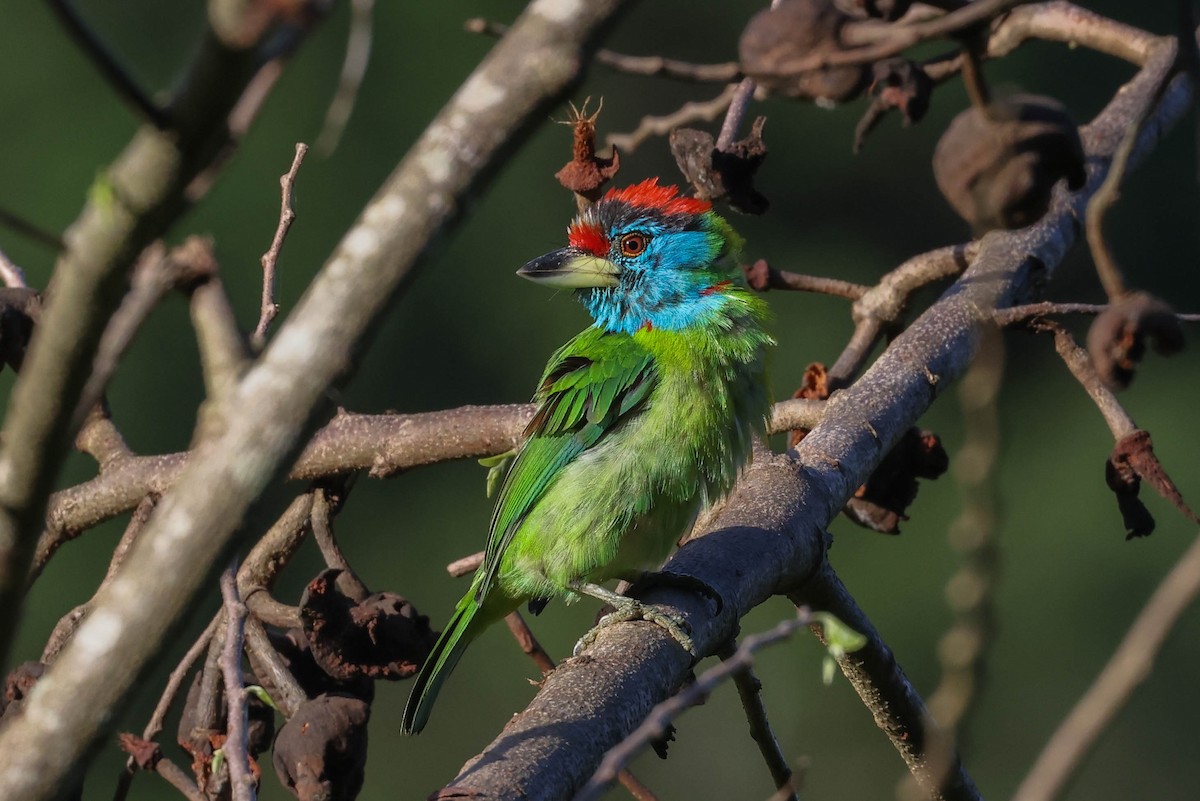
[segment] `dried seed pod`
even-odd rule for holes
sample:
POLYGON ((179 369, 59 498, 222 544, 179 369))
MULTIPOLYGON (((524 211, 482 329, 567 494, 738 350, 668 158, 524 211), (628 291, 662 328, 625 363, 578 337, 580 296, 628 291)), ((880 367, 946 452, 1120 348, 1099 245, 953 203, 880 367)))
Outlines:
POLYGON ((353 801, 361 790, 367 750, 367 724, 370 714, 370 706, 360 699, 341 695, 321 695, 302 704, 295 714, 280 730, 273 749, 273 764, 281 783, 301 801, 353 801))
POLYGON ((860 525, 881 533, 900 534, 899 523, 908 518, 905 512, 915 499, 919 488, 918 478, 937 479, 949 468, 948 455, 936 434, 913 427, 906 432, 847 504, 844 510, 849 518, 860 525))
POLYGON ((1064 177, 1072 191, 1081 188, 1086 181, 1083 147, 1076 127, 1061 104, 1049 97, 1017 95, 990 103, 986 114, 974 106, 956 115, 935 149, 933 167, 938 187, 956 211, 980 232, 997 228, 1014 229, 1031 225, 1047 211, 1054 185, 1064 177))
POLYGON ((928 111, 933 89, 933 82, 921 66, 907 58, 895 57, 876 62, 872 67, 872 81, 868 91, 874 98, 856 128, 853 149, 856 153, 860 151, 866 136, 889 110, 895 109, 901 112, 904 127, 920 121, 928 111))
POLYGON ((763 214, 770 204, 753 186, 754 175, 766 157, 767 149, 762 137, 762 132, 766 119, 760 116, 755 120, 747 137, 734 143, 728 152, 717 150, 712 135, 704 131, 682 128, 671 130, 669 137, 670 148, 680 170, 701 199, 726 202, 735 209, 750 214, 763 214))
POLYGON ((1164 498, 1171 502, 1185 517, 1194 522, 1200 520, 1183 499, 1182 495, 1154 453, 1152 441, 1149 432, 1138 429, 1116 441, 1105 468, 1106 483, 1116 496, 1126 529, 1126 539, 1148 536, 1154 531, 1155 521, 1138 496, 1143 479, 1164 498))
POLYGON ((410 677, 420 668, 436 640, 426 618, 401 596, 387 592, 375 593, 357 603, 340 592, 335 582, 341 570, 331 569, 323 572, 310 582, 301 599, 301 616, 305 635, 317 664, 333 678, 346 679, 361 675, 376 679, 397 680, 410 677))
POLYGON ((841 42, 841 28, 851 18, 834 6, 832 0, 783 0, 776 7, 764 10, 750 20, 739 41, 739 56, 743 72, 756 80, 763 89, 790 97, 813 100, 822 103, 842 102, 856 97, 867 83, 868 69, 863 65, 817 68, 808 67, 813 61, 845 49, 841 42))
MULTIPOLYGON (((369 703, 373 700, 375 691, 374 681, 367 676, 359 675, 346 679, 336 679, 324 671, 315 660, 303 630, 296 628, 284 632, 268 631, 271 643, 289 671, 309 698, 325 693, 352 695, 369 703)), ((264 678, 263 685, 270 695, 276 691, 264 678)), ((255 666, 255 657, 251 651, 251 664, 255 666)), ((260 671, 265 676, 267 671, 260 671)))
POLYGON ((41 296, 37 291, 23 287, 0 287, 0 370, 5 363, 15 371, 19 371, 36 321, 41 310, 41 296))
MULTIPOLYGON (((219 681, 213 696, 205 702, 213 705, 207 710, 200 708, 203 672, 196 675, 188 692, 177 731, 177 740, 183 748, 192 754, 194 760, 211 760, 213 737, 223 737, 226 729, 228 707, 223 687, 219 681)), ((269 748, 275 733, 275 711, 255 695, 249 695, 247 702, 248 721, 247 744, 250 755, 256 756, 269 748)), ((244 684, 248 686, 261 684, 253 673, 247 672, 244 676, 244 684)))
POLYGON ((1133 292, 1116 299, 1093 321, 1087 336, 1087 349, 1100 378, 1112 389, 1125 389, 1133 379, 1136 365, 1144 356, 1147 339, 1157 353, 1169 356, 1181 350, 1184 344, 1183 330, 1171 307, 1161 300, 1145 292, 1133 292))

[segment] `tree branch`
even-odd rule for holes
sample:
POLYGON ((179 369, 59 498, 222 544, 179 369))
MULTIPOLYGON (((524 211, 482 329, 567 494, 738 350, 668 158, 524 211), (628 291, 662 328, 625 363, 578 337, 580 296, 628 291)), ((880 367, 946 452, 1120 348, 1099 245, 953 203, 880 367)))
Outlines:
MULTIPOLYGON (((362 339, 388 306, 415 278, 415 265, 433 236, 445 230, 482 174, 500 160, 578 79, 592 41, 623 4, 612 0, 567 6, 547 0, 534 0, 507 35, 466 81, 370 203, 313 282, 301 302, 233 393, 229 402, 243 412, 227 420, 224 430, 202 440, 184 467, 176 490, 166 495, 116 580, 98 597, 96 610, 42 679, 23 716, 0 732, 0 797, 13 801, 48 797, 110 722, 113 709, 127 696, 141 670, 158 651, 168 630, 203 584, 256 499, 283 474, 318 421, 332 385, 346 377, 362 339)), ((8 587, 23 587, 32 538, 27 551, 10 560, 8 587)), ((27 504, 23 507, 35 531, 41 527, 43 503, 27 504)), ((77 314, 89 298, 66 295, 61 308, 77 314)), ((44 386, 30 398, 60 398, 59 386, 44 386)), ((6 438, 6 447, 16 452, 15 442, 6 438)))
POLYGON ((74 414, 106 323, 122 299, 129 265, 186 209, 185 186, 230 140, 226 118, 260 65, 259 42, 277 29, 273 24, 251 32, 237 30, 243 14, 256 16, 241 4, 212 0, 211 24, 221 17, 222 30, 207 29, 200 49, 171 105, 171 130, 144 125, 116 161, 94 182, 86 207, 67 233, 67 248, 56 265, 50 294, 13 393, 0 440, 0 609, 9 610, 0 617, 0 666, 5 664, 30 563, 53 484, 74 436, 74 414), (238 6, 232 12, 221 4, 238 6))
MULTIPOLYGON (((824 566, 825 527, 897 439, 919 418, 937 394, 964 372, 974 354, 980 325, 991 325, 991 312, 1024 299, 1039 281, 1049 278, 1077 237, 1076 218, 1100 180, 1132 114, 1171 63, 1174 48, 1159 41, 1146 69, 1125 87, 1083 134, 1091 168, 1089 186, 1072 196, 1059 190, 1049 212, 1039 223, 1021 231, 992 233, 983 239, 968 271, 940 300, 900 335, 860 380, 829 400, 823 421, 798 445, 795 462, 783 455, 758 459, 746 470, 725 507, 668 561, 665 569, 697 578, 717 591, 726 603, 715 619, 708 600, 669 587, 647 591, 645 601, 669 605, 689 623, 699 653, 710 653, 733 635, 738 619, 771 595, 799 589, 824 566)), ((451 786, 481 799, 515 798, 548 799, 568 796, 589 777, 607 749, 625 737, 656 705, 676 690, 691 667, 691 660, 667 633, 653 624, 634 622, 605 627, 581 657, 562 664, 545 682, 528 708, 511 719, 492 744, 465 766, 451 786)), ((1145 129, 1137 153, 1143 155, 1187 107, 1191 96, 1185 81, 1176 81, 1145 129)))

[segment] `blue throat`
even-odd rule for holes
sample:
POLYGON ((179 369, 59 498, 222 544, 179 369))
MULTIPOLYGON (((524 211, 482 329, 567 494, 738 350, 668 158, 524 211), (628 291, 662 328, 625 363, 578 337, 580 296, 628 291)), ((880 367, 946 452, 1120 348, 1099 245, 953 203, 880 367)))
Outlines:
POLYGON ((644 274, 633 281, 634 286, 581 290, 579 298, 594 319, 594 326, 608 331, 630 334, 647 327, 657 330, 677 330, 706 323, 718 316, 728 300, 720 291, 707 291, 718 280, 710 274, 672 271, 666 275, 655 275, 651 280, 644 274))

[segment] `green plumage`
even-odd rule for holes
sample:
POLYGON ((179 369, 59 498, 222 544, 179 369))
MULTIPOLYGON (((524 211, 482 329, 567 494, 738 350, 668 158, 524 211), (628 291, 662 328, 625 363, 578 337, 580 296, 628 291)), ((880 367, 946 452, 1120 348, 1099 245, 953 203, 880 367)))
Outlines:
POLYGON ((750 454, 752 437, 763 434, 769 409, 764 376, 764 351, 772 342, 762 328, 766 304, 735 282, 730 270, 709 264, 698 270, 694 294, 703 311, 687 326, 666 330, 649 325, 626 333, 592 326, 553 354, 535 394, 536 412, 497 498, 483 564, 415 682, 404 716, 404 731, 421 731, 441 685, 469 642, 484 628, 532 598, 574 597, 568 587, 576 582, 598 583, 658 566, 705 504, 727 493, 750 454))

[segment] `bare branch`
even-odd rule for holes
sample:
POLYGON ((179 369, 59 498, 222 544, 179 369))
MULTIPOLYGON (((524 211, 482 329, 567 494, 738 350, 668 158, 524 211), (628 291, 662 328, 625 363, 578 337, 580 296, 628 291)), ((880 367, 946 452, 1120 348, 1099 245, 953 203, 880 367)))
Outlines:
POLYGON ((710 121, 715 119, 726 111, 736 92, 738 84, 728 84, 722 92, 711 100, 699 102, 689 101, 673 113, 663 116, 647 116, 642 119, 636 129, 628 134, 610 134, 606 139, 606 145, 619 148, 621 152, 629 154, 635 151, 637 147, 652 136, 666 136, 672 129, 699 121, 710 121))
POLYGON ((686 710, 698 704, 723 682, 752 668, 754 651, 787 640, 797 631, 811 624, 813 620, 807 609, 798 609, 796 619, 783 621, 769 631, 748 637, 719 664, 703 673, 692 683, 655 707, 643 722, 618 745, 609 750, 592 777, 574 796, 575 801, 595 801, 616 778, 619 770, 653 741, 664 736, 671 722, 686 710))
POLYGON ((309 147, 303 143, 296 143, 294 158, 290 168, 280 179, 281 193, 281 208, 279 222, 268 251, 261 258, 263 277, 262 295, 259 320, 252 338, 252 344, 256 350, 261 350, 266 340, 266 335, 271 323, 278 313, 279 308, 274 299, 276 270, 279 256, 288 232, 296 216, 293 205, 295 179, 309 147))
POLYGON ((220 585, 226 622, 225 638, 220 660, 227 710, 226 738, 222 747, 229 772, 233 801, 254 801, 256 785, 249 762, 247 734, 248 726, 248 710, 241 665, 243 656, 244 632, 247 610, 238 593, 236 576, 237 570, 235 563, 221 574, 220 585))
MULTIPOLYGON (((172 103, 171 131, 144 125, 116 161, 95 179, 84 211, 69 229, 67 249, 61 254, 52 279, 54 290, 44 309, 12 397, 0 438, 0 597, 0 608, 17 610, 54 481, 64 461, 80 418, 74 416, 105 326, 121 299, 129 266, 187 207, 186 184, 232 141, 226 121, 241 92, 261 68, 257 45, 273 37, 275 17, 265 19, 247 4, 239 4, 232 13, 208 15, 200 49, 188 67, 172 103), (247 17, 254 17, 255 28, 246 31, 247 17), (211 28, 220 17, 221 31, 211 28)), ((19 614, 0 616, 0 665, 5 663, 19 614)), ((298 45, 307 29, 293 25, 288 48, 298 45)))
POLYGON ((51 0, 50 5, 63 26, 121 98, 159 129, 166 129, 171 122, 168 112, 154 102, 138 83, 125 69, 78 13, 69 0, 51 0))
POLYGON ((837 659, 839 666, 873 716, 877 725, 889 738, 928 798, 938 801, 945 799, 977 799, 981 797, 951 746, 940 744, 936 750, 929 747, 943 736, 930 716, 921 698, 909 681, 890 650, 833 570, 827 566, 812 580, 790 596, 794 602, 827 611, 853 630, 865 636, 868 642, 866 647, 837 659), (929 752, 947 753, 945 766, 930 764, 929 752))
POLYGON ((317 152, 327 157, 336 150, 356 103, 361 86, 370 58, 374 23, 374 0, 351 0, 351 18, 344 59, 336 92, 329 106, 320 132, 315 142, 317 152))
MULTIPOLYGON (((620 0, 600 0, 567 8, 547 0, 533 0, 510 34, 489 53, 380 189, 311 284, 308 292, 228 400, 243 412, 228 419, 224 430, 203 439, 184 467, 176 490, 167 495, 143 534, 145 545, 134 550, 121 573, 97 601, 104 619, 91 616, 40 682, 42 690, 30 699, 27 713, 0 732, 0 797, 21 801, 47 796, 102 731, 175 620, 182 614, 255 500, 283 475, 327 407, 330 386, 345 377, 364 334, 415 276, 414 267, 432 237, 447 228, 482 175, 530 131, 529 121, 540 117, 578 80, 587 48, 599 29, 622 7, 620 0)), ((24 476, 29 492, 2 495, 12 519, 39 530, 49 483, 42 465, 14 465, 13 456, 32 443, 11 437, 5 429, 3 475, 24 476)), ((11 609, 24 583, 36 534, 0 561, 0 603, 11 609)), ((88 307, 88 298, 69 292, 57 296, 61 315, 88 307)), ((58 384, 37 386, 25 404, 64 396, 58 384)), ((88 327, 74 321, 64 323, 71 349, 88 327)), ((0 530, 0 543, 19 542, 15 524, 0 530)), ((55 374, 71 371, 69 358, 54 358, 55 374)))
MULTIPOLYGON (((736 62, 709 64, 698 64, 656 56, 638 56, 622 54, 606 49, 598 49, 594 55, 595 62, 622 72, 652 77, 664 77, 687 81, 721 83, 729 83, 740 79, 740 65, 736 62)), ((496 37, 502 37, 509 29, 507 25, 482 18, 470 18, 463 25, 468 32, 496 37)))
POLYGON ((775 784, 779 801, 798 801, 794 787, 794 774, 784 755, 770 724, 766 708, 761 697, 762 684, 753 671, 750 657, 742 651, 749 647, 749 639, 736 649, 734 643, 728 643, 718 654, 723 661, 742 660, 742 665, 731 674, 746 715, 752 739, 757 744, 775 784))
POLYGON ((858 300, 869 291, 869 287, 838 279, 819 276, 812 276, 780 270, 770 266, 766 260, 760 258, 753 265, 743 266, 743 270, 751 287, 759 291, 764 291, 776 289, 781 290, 809 292, 841 297, 854 301, 858 300))
POLYGON ((1056 324, 1044 322, 1041 326, 1051 331, 1054 335, 1056 349, 1072 374, 1093 400, 1111 431, 1115 439, 1119 440, 1133 432, 1137 427, 1115 396, 1098 375, 1087 351, 1078 345, 1070 333, 1056 324))
POLYGON ((1200 539, 1196 539, 1158 586, 1093 684, 1059 726, 1014 795, 1014 801, 1049 801, 1058 798, 1089 752, 1117 714, 1126 704, 1136 687, 1150 674, 1155 658, 1178 619, 1200 593, 1200 539))

